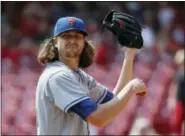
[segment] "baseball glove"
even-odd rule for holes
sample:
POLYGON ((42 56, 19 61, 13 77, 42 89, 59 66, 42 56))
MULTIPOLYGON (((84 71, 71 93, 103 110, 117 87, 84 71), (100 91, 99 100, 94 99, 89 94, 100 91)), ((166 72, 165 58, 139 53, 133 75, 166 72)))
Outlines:
POLYGON ((132 16, 129 15, 124 13, 117 12, 112 10, 112 11, 107 14, 103 21, 102 27, 107 29, 113 33, 117 38, 120 45, 122 46, 126 46, 130 48, 135 48, 139 49, 143 47, 143 39, 141 34, 142 28, 138 21, 132 16))

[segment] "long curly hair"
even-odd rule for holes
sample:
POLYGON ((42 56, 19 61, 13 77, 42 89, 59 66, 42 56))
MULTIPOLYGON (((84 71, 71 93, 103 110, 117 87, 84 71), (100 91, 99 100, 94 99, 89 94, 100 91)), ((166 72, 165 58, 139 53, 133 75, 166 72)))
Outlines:
MULTIPOLYGON (((39 63, 43 65, 48 64, 46 63, 52 62, 58 60, 59 60, 59 55, 57 47, 55 47, 54 40, 55 39, 46 39, 41 45, 39 50, 37 58, 39 63)), ((82 68, 86 68, 88 67, 93 63, 95 55, 95 49, 93 45, 89 42, 85 41, 85 45, 82 51, 80 58, 79 67, 82 68)))

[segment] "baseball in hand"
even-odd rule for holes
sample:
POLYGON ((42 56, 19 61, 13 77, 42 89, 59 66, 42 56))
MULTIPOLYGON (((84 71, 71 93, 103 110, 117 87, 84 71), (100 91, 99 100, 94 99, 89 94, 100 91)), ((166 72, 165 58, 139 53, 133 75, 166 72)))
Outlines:
POLYGON ((132 91, 136 93, 137 96, 144 96, 148 93, 148 89, 146 88, 145 84, 141 79, 137 78, 134 79, 129 82, 130 86, 131 84, 132 90, 132 91))

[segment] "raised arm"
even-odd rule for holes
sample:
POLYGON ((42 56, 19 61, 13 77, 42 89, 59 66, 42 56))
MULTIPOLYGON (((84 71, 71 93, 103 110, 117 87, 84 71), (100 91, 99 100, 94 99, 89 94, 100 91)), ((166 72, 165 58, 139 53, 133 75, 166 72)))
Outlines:
POLYGON ((133 79, 133 63, 135 56, 136 49, 132 48, 126 48, 125 53, 125 57, 122 67, 119 78, 115 87, 113 91, 113 92, 115 95, 119 93, 129 81, 133 79))

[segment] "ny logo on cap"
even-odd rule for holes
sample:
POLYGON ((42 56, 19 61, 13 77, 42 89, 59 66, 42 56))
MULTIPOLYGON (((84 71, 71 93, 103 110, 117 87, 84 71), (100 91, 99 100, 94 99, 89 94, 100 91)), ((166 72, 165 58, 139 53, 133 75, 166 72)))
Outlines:
POLYGON ((74 26, 76 22, 74 18, 70 18, 69 21, 69 25, 70 25, 74 26))

